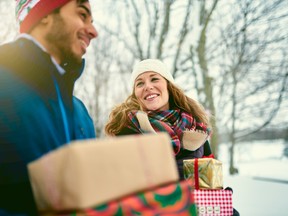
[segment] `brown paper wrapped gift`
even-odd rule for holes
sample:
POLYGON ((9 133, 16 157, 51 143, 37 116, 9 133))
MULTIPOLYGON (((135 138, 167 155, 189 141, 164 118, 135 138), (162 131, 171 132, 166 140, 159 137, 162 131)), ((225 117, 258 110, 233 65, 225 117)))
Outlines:
POLYGON ((223 179, 222 166, 222 162, 212 158, 198 158, 194 159, 184 160, 183 163, 184 175, 185 179, 189 179, 193 181, 194 183, 195 189, 222 189, 223 187, 223 179))
POLYGON ((178 181, 178 174, 172 148, 170 141, 170 137, 164 133, 158 134, 136 135, 73 142, 46 155, 28 165, 29 174, 37 206, 40 211, 54 210, 59 211, 75 209, 82 209, 98 205, 117 198, 164 184, 178 181))

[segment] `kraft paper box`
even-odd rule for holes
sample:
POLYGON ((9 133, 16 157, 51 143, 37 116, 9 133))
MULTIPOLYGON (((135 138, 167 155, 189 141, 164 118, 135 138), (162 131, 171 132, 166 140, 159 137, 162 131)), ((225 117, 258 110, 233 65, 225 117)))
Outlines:
POLYGON ((68 213, 58 213, 53 212, 44 214, 42 216, 106 216, 124 216, 141 215, 145 216, 164 215, 197 216, 195 201, 194 203, 194 196, 192 187, 192 183, 189 181, 180 181, 182 182, 173 183, 162 186, 157 187, 149 190, 124 197, 120 199, 111 201, 102 205, 80 211, 72 211, 68 213))
POLYGON ((223 179, 222 166, 222 162, 212 158, 197 158, 195 159, 183 160, 184 178, 187 179, 191 180, 194 184, 195 189, 222 189, 223 187, 223 179))
POLYGON ((198 216, 232 216, 233 214, 232 194, 232 190, 194 190, 193 192, 194 196, 195 204, 196 202, 198 216))
POLYGON ((51 152, 37 160, 28 164, 29 175, 36 203, 39 211, 53 210, 62 211, 74 209, 82 209, 101 204, 109 201, 135 192, 144 190, 167 183, 178 181, 178 173, 172 147, 170 142, 170 138, 166 133, 158 134, 136 135, 73 142, 63 147, 51 152))

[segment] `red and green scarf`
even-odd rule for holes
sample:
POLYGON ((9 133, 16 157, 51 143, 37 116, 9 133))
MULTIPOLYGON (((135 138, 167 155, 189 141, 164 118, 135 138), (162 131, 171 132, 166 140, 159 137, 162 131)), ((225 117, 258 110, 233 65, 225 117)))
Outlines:
MULTIPOLYGON (((181 147, 181 138, 184 130, 201 130, 209 134, 210 134, 210 129, 206 127, 204 123, 200 123, 195 120, 192 115, 178 109, 179 110, 153 111, 149 111, 147 114, 151 125, 156 132, 168 132, 172 140, 172 143, 175 155, 179 154, 181 147)), ((130 121, 127 127, 132 130, 138 133, 147 133, 147 131, 142 130, 137 119, 136 115, 137 111, 133 111, 128 114, 130 121)))

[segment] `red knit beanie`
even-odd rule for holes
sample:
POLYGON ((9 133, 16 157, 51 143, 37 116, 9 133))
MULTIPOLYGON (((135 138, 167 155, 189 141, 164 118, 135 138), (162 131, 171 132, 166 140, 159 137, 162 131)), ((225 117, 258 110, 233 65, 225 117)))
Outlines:
POLYGON ((16 10, 15 8, 17 22, 19 23, 20 29, 20 33, 26 33, 43 18, 54 10, 64 5, 70 1, 71 0, 16 0, 16 10))

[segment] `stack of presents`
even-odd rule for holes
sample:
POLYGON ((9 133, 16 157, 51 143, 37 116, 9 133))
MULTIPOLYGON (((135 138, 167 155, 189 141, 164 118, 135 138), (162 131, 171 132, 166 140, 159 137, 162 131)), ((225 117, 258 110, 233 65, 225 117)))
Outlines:
POLYGON ((164 133, 158 134, 136 135, 75 142, 51 152, 28 165, 29 173, 35 199, 40 215, 47 216, 65 215, 76 216, 146 215, 201 215, 206 216, 210 215, 229 216, 233 215, 232 200, 232 192, 228 190, 223 190, 222 163, 212 158, 203 158, 184 161, 185 180, 179 181, 178 173, 174 155, 170 142, 170 137, 164 133))

